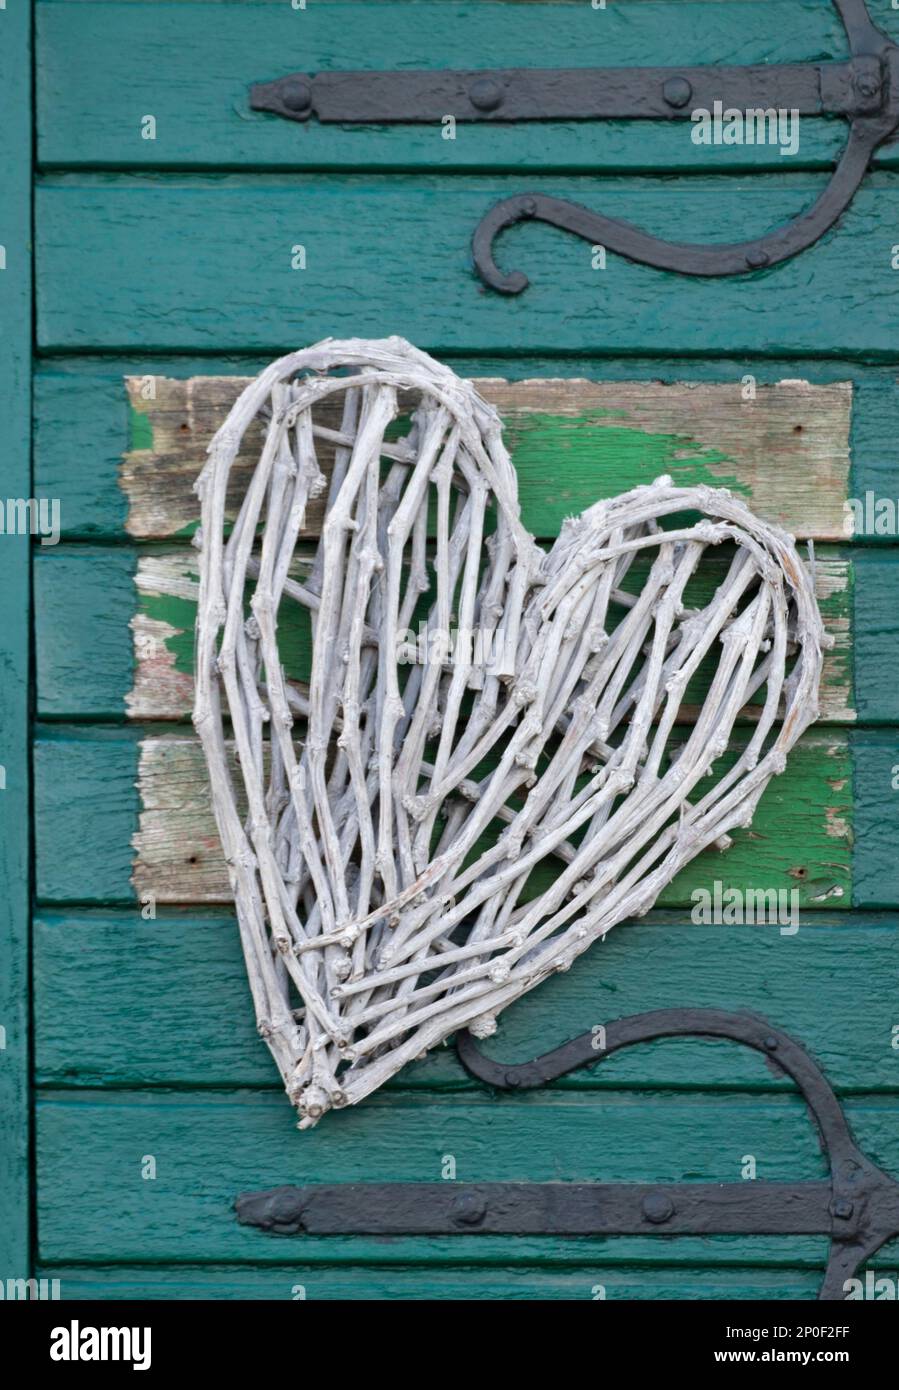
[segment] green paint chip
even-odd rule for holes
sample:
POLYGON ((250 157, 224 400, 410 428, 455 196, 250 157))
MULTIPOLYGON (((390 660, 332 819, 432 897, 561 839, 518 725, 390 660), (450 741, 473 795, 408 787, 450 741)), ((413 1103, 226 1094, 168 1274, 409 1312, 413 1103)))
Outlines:
POLYGON ((152 423, 148 415, 136 409, 133 404, 129 403, 128 414, 128 432, 129 450, 153 450, 153 430, 152 423))
POLYGON ((624 412, 596 410, 577 416, 536 412, 512 421, 506 429, 506 440, 519 477, 524 525, 539 535, 556 534, 567 516, 578 513, 603 497, 613 496, 669 472, 679 486, 706 485, 728 488, 749 497, 752 489, 738 476, 736 460, 720 451, 684 435, 653 433, 637 428, 605 423, 624 412))

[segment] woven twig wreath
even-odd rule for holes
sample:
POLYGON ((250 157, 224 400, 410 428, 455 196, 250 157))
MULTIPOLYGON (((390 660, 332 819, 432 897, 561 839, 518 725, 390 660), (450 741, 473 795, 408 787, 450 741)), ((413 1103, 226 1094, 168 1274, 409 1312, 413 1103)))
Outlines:
POLYGON ((644 913, 685 863, 750 820, 763 790, 816 712, 824 633, 809 577, 788 535, 761 521, 725 489, 674 487, 667 477, 591 507, 545 553, 520 524, 515 473, 501 439, 501 421, 470 385, 400 338, 326 342, 275 361, 243 392, 214 439, 197 489, 203 502, 194 720, 203 744, 258 1020, 304 1128, 332 1107, 355 1103, 459 1027, 490 1033, 497 1011, 573 960, 619 921, 644 913), (287 677, 277 632, 300 608, 312 627, 309 685, 287 677), (225 525, 229 475, 250 424, 262 429, 262 447, 232 527, 225 525), (310 501, 328 490, 319 548, 305 565, 295 551, 310 501), (723 580, 699 607, 689 604, 706 549, 724 544, 723 580), (727 753, 734 722, 750 702, 754 717, 743 746, 727 753), (226 737, 223 691, 233 734, 236 777, 226 737))

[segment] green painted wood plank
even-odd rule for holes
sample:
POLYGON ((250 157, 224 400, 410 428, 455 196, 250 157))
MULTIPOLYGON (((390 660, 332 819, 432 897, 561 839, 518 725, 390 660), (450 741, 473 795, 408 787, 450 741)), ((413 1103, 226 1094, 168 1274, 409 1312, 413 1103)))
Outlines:
POLYGON ((137 765, 137 734, 132 732, 99 728, 74 731, 63 728, 43 731, 34 748, 36 893, 39 899, 93 902, 132 898, 130 886, 131 837, 136 827, 138 807, 135 784, 137 765))
POLYGON ((299 1251, 296 1263, 277 1268, 202 1266, 84 1268, 61 1266, 40 1267, 39 1277, 59 1280, 60 1300, 284 1300, 291 1301, 428 1299, 478 1301, 642 1299, 653 1300, 815 1299, 821 1278, 812 1270, 704 1270, 682 1265, 674 1269, 606 1266, 603 1256, 588 1257, 578 1269, 553 1270, 540 1265, 509 1270, 463 1267, 445 1268, 428 1261, 426 1278, 420 1266, 348 1269, 305 1266, 299 1251))
POLYGON ((35 657, 39 714, 62 715, 73 719, 117 716, 123 709, 122 700, 112 693, 132 688, 134 659, 132 634, 128 625, 135 609, 134 573, 137 555, 125 549, 84 546, 70 550, 53 548, 52 563, 45 563, 50 551, 37 555, 34 569, 35 657))
MULTIPOLYGON (((159 902, 224 901, 229 895, 218 853, 201 754, 195 740, 151 738, 144 743, 139 770, 139 730, 45 725, 35 750, 36 892, 42 902, 131 902, 136 898, 131 876, 132 836, 139 851, 135 878, 140 894, 152 893, 159 902), (138 774, 145 810, 138 830, 138 774)), ((706 851, 660 895, 661 906, 689 905, 692 888, 719 879, 726 885, 797 890, 799 908, 849 908, 852 904, 851 844, 852 804, 848 789, 856 744, 869 736, 865 732, 809 732, 791 753, 787 771, 768 786, 751 829, 735 831, 733 848, 723 857, 715 850, 706 851)))
MULTIPOLYGON (((39 718, 78 719, 187 719, 191 710, 196 602, 192 592, 198 582, 196 553, 188 547, 173 550, 65 545, 37 553, 35 569, 37 704, 39 718)), ((889 555, 890 564, 860 548, 854 551, 819 545, 815 550, 822 615, 838 644, 826 654, 822 691, 822 720, 827 723, 852 723, 855 717, 851 684, 851 596, 855 593, 857 617, 866 633, 869 608, 878 606, 886 624, 899 622, 892 599, 899 567, 899 553, 889 555)), ((897 699, 888 643, 882 644, 869 657, 867 720, 890 719, 897 699)), ((309 679, 310 633, 306 621, 290 622, 282 615, 281 636, 287 670, 298 679, 309 679)), ((728 561, 714 556, 708 562, 709 593, 728 561)))
MULTIPOLYGON (((871 547, 856 552, 863 561, 854 567, 854 590, 852 595, 853 629, 854 700, 859 720, 869 723, 899 723, 899 684, 895 677, 895 660, 899 645, 899 604, 896 599, 899 588, 899 551, 895 548, 883 549, 871 547)), ((894 486, 893 492, 899 499, 899 486, 894 486)), ((893 821, 899 830, 899 821, 893 821)))
POLYGON ((128 406, 119 380, 101 373, 84 376, 70 374, 49 376, 37 371, 34 384, 34 432, 35 482, 38 495, 59 498, 62 535, 108 536, 124 530, 126 502, 116 484, 117 459, 128 436, 128 406))
MULTIPOLYGON (((29 803, 29 537, 5 534, 0 537, 0 1279, 25 1276, 30 1269, 29 1071, 29 803)), ((17 2, 0 10, 0 183, 4 189, 0 222, 0 417, 3 421, 3 449, 0 458, 0 486, 4 499, 31 497, 30 433, 32 270, 31 191, 31 6, 17 2)))
MULTIPOLYGON (((675 1095, 622 1092, 433 1097, 409 1092, 382 1093, 307 1133, 297 1134, 291 1108, 281 1095, 248 1091, 228 1094, 46 1093, 37 1106, 39 1247, 41 1262, 231 1261, 284 1263, 286 1241, 237 1223, 232 1206, 236 1193, 293 1181, 436 1181, 446 1155, 454 1156, 457 1181, 740 1181, 744 1155, 754 1155, 758 1179, 801 1181, 825 1177, 825 1164, 803 1103, 796 1096, 675 1095)), ((659 1258, 662 1253, 651 1237, 606 1241, 459 1236, 386 1240, 305 1236, 297 1252, 309 1263, 344 1263, 376 1258, 402 1263, 414 1249, 436 1259, 526 1263, 603 1252, 618 1260, 659 1258)), ((824 1242, 821 1238, 719 1237, 682 1242, 681 1259, 694 1264, 801 1265, 822 1259, 824 1242)), ((886 1168, 899 1169, 899 1140, 894 1099, 848 1100, 845 1112, 864 1151, 886 1168)))
MULTIPOLYGON (((899 1091, 899 1049, 894 1048, 895 991, 871 983, 894 980, 899 972, 899 924, 895 917, 811 917, 794 936, 782 936, 777 927, 695 925, 686 914, 656 911, 646 920, 622 925, 564 972, 503 1012, 498 1035, 483 1046, 489 1056, 522 1061, 602 1022, 644 1010, 685 1005, 755 1011, 803 1041, 839 1091, 893 1092, 899 1091)), ((282 1090, 277 1072, 256 1031, 234 917, 206 912, 167 914, 143 921, 135 908, 129 912, 43 912, 36 921, 34 978, 36 1081, 46 1086, 269 1087, 282 1090)), ((558 1083, 556 1091, 617 1087, 779 1090, 791 1088, 759 1055, 734 1045, 695 1040, 659 1042, 630 1050, 558 1083)), ((390 1089, 479 1090, 461 1068, 452 1049, 438 1049, 402 1072, 390 1089)))
MULTIPOLYGON (((669 473, 680 485, 723 485, 736 489, 757 513, 802 537, 833 541, 846 539, 852 387, 845 381, 817 387, 794 379, 758 389, 748 402, 740 380, 719 384, 591 381, 568 376, 554 380, 475 379, 475 386, 499 414, 518 477, 523 524, 537 536, 555 536, 569 515, 595 503, 598 495, 615 493, 669 473)), ((119 481, 128 499, 127 532, 136 539, 179 539, 194 534, 199 516, 195 485, 214 434, 251 378, 203 374, 189 380, 139 375, 124 381, 131 409, 128 449, 123 453, 119 481)), ((249 429, 232 471, 227 514, 234 516, 263 442, 258 429, 249 429)), ((319 532, 324 502, 310 504, 304 538, 319 532)), ((326 475, 330 464, 326 454, 320 459, 326 475)))
MULTIPOLYGON (((238 358, 157 357, 140 355, 127 358, 56 357, 39 362, 35 383, 35 478, 39 494, 59 498, 63 537, 118 539, 125 535, 126 500, 118 481, 123 450, 137 443, 130 435, 124 376, 254 375, 268 363, 266 357, 238 358)), ((511 378, 573 377, 607 381, 655 380, 670 384, 682 381, 737 383, 750 373, 761 386, 796 377, 819 385, 851 380, 853 395, 851 422, 852 496, 863 497, 867 489, 879 496, 899 497, 899 476, 894 455, 895 422, 899 414, 899 388, 895 369, 836 361, 821 364, 810 360, 710 359, 673 360, 564 358, 550 356, 542 358, 453 357, 452 365, 462 376, 511 378)))
MULTIPOLYGON (((521 190, 520 177, 373 175, 46 176, 37 194, 41 286, 38 298, 38 340, 43 350, 283 350, 326 335, 380 336, 389 329, 432 351, 635 353, 881 356, 894 354, 899 275, 891 269, 892 230, 899 215, 899 178, 874 172, 836 229, 800 257, 764 272, 728 279, 677 279, 613 257, 605 270, 592 269, 590 247, 541 224, 511 228, 498 254, 503 267, 525 266, 534 283, 516 302, 484 290, 469 264, 472 228, 496 199, 521 190), (777 304, 777 325, 758 310, 762 293, 777 304), (293 246, 306 247, 306 270, 291 269, 293 246), (414 275, 408 257, 396 250, 415 246, 414 275)), ((754 235, 803 209, 820 191, 817 177, 798 173, 719 179, 604 179, 600 195, 604 211, 657 231, 676 225, 681 236, 725 240, 754 235)), ((596 204, 598 192, 591 180, 533 176, 533 189, 596 204)))
MULTIPOLYGON (((892 500, 894 511, 899 508, 899 464, 896 457, 895 434, 898 413, 896 366, 884 372, 863 373, 856 379, 852 431, 852 467, 850 471, 850 495, 863 505, 868 497, 892 500)), ((889 545, 895 542, 896 534, 879 535, 868 527, 863 537, 866 545, 889 545)))
MULTIPOLYGON (((825 729, 808 732, 791 751, 786 772, 769 783, 750 828, 733 831, 733 845, 724 857, 714 847, 704 851, 664 889, 657 900, 662 907, 690 905, 693 888, 720 880, 725 886, 782 891, 803 910, 851 906, 852 804, 850 790, 853 741, 865 735, 825 729)), ((133 883, 141 898, 149 894, 157 903, 230 902, 232 896, 209 799, 207 773, 198 740, 177 733, 148 736, 141 744, 138 780, 141 803, 140 826, 134 838, 135 856, 133 883)), ((548 886, 555 870, 549 861, 536 869, 533 883, 548 886)), ((746 736, 745 730, 736 731, 721 765, 722 770, 746 736)), ((91 862, 83 861, 84 881, 90 882, 91 862)), ((93 891, 87 900, 100 900, 93 891)))
MULTIPOLYGON (((42 56, 38 89, 39 159, 45 166, 390 168, 400 166, 448 170, 573 168, 587 172, 625 169, 768 168, 833 164, 847 138, 843 121, 803 121, 797 155, 787 160, 772 146, 704 147, 693 144, 688 123, 563 122, 459 126, 456 140, 444 140, 439 122, 427 127, 340 127, 292 124, 248 108, 248 85, 293 71, 412 68, 799 62, 846 55, 847 39, 833 6, 818 0, 740 0, 713 8, 701 0, 619 1, 600 12, 589 5, 383 3, 327 4, 317 0, 301 12, 284 3, 224 5, 211 25, 206 4, 42 3, 37 7, 42 56), (155 139, 141 138, 141 120, 146 113, 156 118, 155 139), (122 81, 123 55, 130 55, 127 83, 122 81)), ((875 22, 899 38, 899 16, 881 5, 875 22)), ((896 158, 889 148, 880 162, 896 158)))
POLYGON ((854 763, 855 846, 854 855, 854 894, 856 905, 863 907, 878 907, 894 900, 899 889, 899 857, 896 852, 899 829, 899 730, 892 728, 870 732, 856 749, 854 763))

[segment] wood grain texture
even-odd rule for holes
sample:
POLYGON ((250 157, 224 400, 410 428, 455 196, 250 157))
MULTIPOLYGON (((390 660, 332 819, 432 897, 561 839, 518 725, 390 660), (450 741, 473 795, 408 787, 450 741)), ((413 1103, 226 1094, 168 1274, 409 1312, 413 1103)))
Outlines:
MULTIPOLYGON (((527 1059, 613 1018, 650 1009, 684 1005, 752 1010, 804 1041, 839 1092, 899 1092, 899 1051, 892 1046, 895 1004, 892 990, 872 988, 872 981, 894 979, 899 965, 899 936, 894 915, 808 914, 794 937, 782 936, 776 926, 696 926, 688 914, 656 910, 643 920, 624 925, 572 966, 502 1013, 498 1035, 481 1045, 489 1056, 510 1061, 527 1059)), ((280 1077, 255 1029, 235 918, 225 913, 164 911, 151 921, 132 910, 41 912, 35 924, 35 1019, 36 1081, 52 1087, 269 1087, 281 1093, 280 1077)), ((792 1085, 753 1051, 730 1044, 698 1040, 669 1040, 634 1048, 554 1084, 554 1092, 603 1088, 788 1091, 792 1085)), ((388 1084, 391 1090, 478 1091, 450 1048, 436 1049, 388 1084)))
POLYGON ((135 571, 139 562, 136 554, 120 547, 80 546, 48 549, 36 555, 34 565, 35 657, 38 715, 73 719, 120 718, 123 710, 119 692, 129 690, 134 682, 134 645, 128 626, 135 607, 135 571))
POLYGON ((130 842, 138 821, 138 798, 135 784, 138 761, 138 737, 136 731, 84 727, 42 730, 33 747, 34 765, 36 892, 39 899, 54 901, 99 902, 131 899, 130 875, 132 854, 130 842))
MULTIPOLYGON (((161 902, 200 903, 226 901, 228 890, 210 806, 204 766, 198 743, 190 737, 152 735, 141 738, 139 729, 45 725, 35 746, 36 893, 43 903, 128 903, 149 892, 161 902)), ((754 826, 726 857, 694 865, 692 880, 673 883, 662 901, 670 905, 689 903, 692 887, 717 878, 741 886, 797 888, 801 906, 845 909, 852 904, 852 769, 871 734, 836 730, 811 734, 793 750, 790 766, 766 791, 754 826)), ((889 878, 886 893, 895 892, 889 878)), ((898 895, 887 905, 899 905, 898 895)))
MULTIPOLYGON (((836 229, 797 258, 765 271, 723 279, 678 279, 672 302, 672 281, 657 270, 611 257, 605 270, 593 269, 590 246, 544 225, 518 225, 505 235, 497 256, 504 270, 520 266, 531 275, 532 285, 516 303, 486 291, 470 267, 470 242, 474 226, 497 199, 521 192, 521 175, 185 175, 47 174, 37 190, 36 212, 43 285, 38 299, 37 340, 43 350, 278 352, 328 336, 381 336, 387 328, 437 355, 447 352, 543 353, 833 355, 884 359, 894 353, 899 276, 891 267, 891 227, 899 218, 899 178, 888 172, 870 174, 836 229), (292 269, 296 245, 306 248, 306 270, 292 269), (776 305, 776 321, 760 310, 760 292, 776 305)), ((819 176, 797 172, 722 179, 609 178, 598 192, 593 180, 529 175, 532 190, 581 201, 653 231, 675 228, 684 240, 749 238, 799 213, 821 192, 819 176)))
MULTIPOLYGON (((30 1221, 31 1215, 29 1049, 30 782, 29 767, 30 632, 29 536, 0 535, 0 861, 0 1279, 26 1277, 30 1271, 30 1221)), ((32 497, 30 453, 32 273, 31 174, 31 6, 17 4, 0 14, 0 184, 3 190, 0 273, 0 414, 4 422, 0 477, 3 499, 32 497)))
MULTIPOLYGON (((252 376, 268 365, 266 356, 214 356, 207 359, 188 353, 177 356, 62 356, 40 359, 35 378, 35 478, 40 494, 60 499, 62 535, 66 539, 119 540, 124 534, 128 503, 118 481, 123 450, 148 446, 123 387, 123 377, 252 376)), ((785 379, 801 379, 830 390, 842 382, 852 382, 849 493, 861 498, 869 488, 878 496, 892 497, 897 490, 893 455, 896 417, 899 412, 899 386, 894 368, 836 360, 733 358, 591 358, 585 355, 508 358, 464 355, 452 357, 453 370, 465 377, 504 377, 516 380, 572 378, 599 381, 604 385, 642 383, 654 396, 656 383, 674 387, 685 380, 735 391, 744 376, 752 375, 759 386, 772 387, 785 379)), ((610 450, 611 457, 589 477, 594 493, 605 486, 605 467, 617 466, 618 450, 610 450)), ((602 446, 612 437, 607 426, 597 442, 602 446)), ((305 342, 300 330, 291 346, 305 342)), ((802 440, 798 436, 789 441, 791 451, 802 440)), ((758 464, 764 466, 767 453, 763 448, 758 464)), ((809 479, 808 492, 814 497, 814 479, 809 479)), ((874 545, 889 545, 883 538, 874 538, 874 545)), ((568 420, 566 438, 574 432, 568 420)))
MULTIPOLYGON (((133 636, 133 681, 124 696, 129 718, 142 721, 186 719, 193 704, 193 636, 198 590, 197 557, 189 550, 164 553, 155 550, 136 557, 116 551, 109 564, 87 570, 79 552, 56 558, 55 566, 42 565, 41 594, 47 603, 44 630, 48 637, 39 651, 40 712, 65 717, 74 713, 119 714, 122 695, 121 673, 127 656, 121 628, 127 610, 113 585, 122 573, 132 578, 136 593, 129 601, 137 608, 129 622, 133 636), (109 654, 102 666, 93 665, 89 679, 74 687, 67 678, 67 647, 79 644, 81 625, 68 626, 78 614, 78 599, 68 602, 65 594, 99 593, 105 569, 111 569, 107 605, 91 619, 109 642, 109 654), (71 642, 55 642, 54 631, 66 623, 71 642), (58 596, 56 605, 50 602, 50 592, 58 596)), ((821 720, 827 723, 852 723, 855 719, 851 683, 852 664, 851 597, 854 586, 869 575, 865 554, 845 560, 825 548, 816 550, 816 591, 825 625, 836 643, 825 655, 821 691, 821 720)), ((286 671, 300 680, 308 680, 311 657, 311 638, 304 615, 284 611, 278 633, 286 671)), ((712 556, 706 563, 708 593, 726 574, 726 560, 712 556)), ((873 576, 892 595, 893 565, 873 576)), ((873 708, 885 707, 888 685, 873 708)), ((101 659, 107 649, 98 642, 101 659)))
MULTIPOLYGON (((620 0, 599 12, 587 4, 495 4, 325 3, 317 0, 301 12, 281 3, 224 5, 211 23, 207 4, 154 5, 41 3, 38 12, 42 55, 38 91, 39 159, 45 167, 284 168, 576 169, 591 172, 626 169, 782 169, 785 161, 772 146, 695 147, 684 124, 605 122, 462 126, 454 141, 443 140, 439 123, 423 128, 296 125, 248 108, 248 85, 293 71, 451 67, 682 64, 804 61, 845 55, 847 40, 832 5, 812 0, 740 0, 715 8, 694 0, 663 0, 657 4, 620 0), (157 117, 156 139, 141 139, 140 120, 145 111, 157 117), (121 54, 140 54, 121 82, 121 54)), ((846 138, 843 122, 803 121, 801 159, 804 167, 833 163, 846 138)), ((899 19, 881 5, 875 22, 899 38, 899 19)), ((896 158, 890 145, 878 157, 884 165, 896 158)))
POLYGON ((853 798, 857 811, 855 864, 857 871, 856 901, 860 907, 875 907, 891 900, 899 887, 899 857, 896 852, 899 809, 899 729, 871 730, 856 753, 853 798))
MULTIPOLYGON (((505 424, 505 438, 518 474, 523 522, 537 536, 556 536, 565 518, 593 504, 601 494, 610 496, 667 472, 679 486, 700 483, 728 486, 740 493, 764 520, 775 522, 800 537, 845 539, 852 387, 845 381, 817 387, 797 379, 759 388, 756 399, 744 400, 742 383, 664 385, 652 382, 608 383, 567 378, 523 381, 476 380, 476 388, 497 408, 505 424)), ((193 487, 212 436, 249 380, 245 378, 204 376, 185 380, 142 376, 125 381, 132 414, 131 436, 136 444, 124 456, 120 482, 128 500, 127 532, 136 538, 157 539, 192 533, 200 513, 193 487)), ((250 429, 231 477, 232 517, 261 448, 261 428, 250 429)), ((307 536, 319 533, 324 500, 310 505, 307 536)), ((331 461, 324 449, 322 463, 327 473, 331 461)))
MULTIPOLYGON (((849 784, 853 736, 837 730, 830 734, 812 730, 792 749, 786 772, 767 788, 750 830, 733 832, 734 846, 724 857, 715 850, 705 851, 675 878, 657 900, 662 907, 689 904, 692 889, 716 879, 741 887, 797 889, 802 907, 849 907, 851 903, 852 800, 849 784)), ((204 762, 198 740, 180 735, 153 735, 140 741, 138 780, 140 816, 134 844, 133 886, 138 898, 150 893, 158 903, 218 903, 232 900, 212 811, 204 762)), ((86 900, 96 902, 101 895, 92 892, 86 900)))
MULTIPOLYGON (((35 393, 35 494, 61 499, 64 536, 93 543, 39 551, 34 569, 36 706, 42 725, 35 745, 37 917, 34 947, 41 1273, 63 1277, 63 1297, 292 1298, 299 1282, 309 1298, 590 1298, 600 1282, 610 1298, 814 1298, 824 1257, 824 1241, 277 1241, 237 1227, 231 1205, 236 1191, 281 1180, 438 1176, 443 1154, 456 1154, 460 1176, 735 1179, 744 1152, 758 1156, 761 1176, 820 1176, 822 1163, 804 1110, 756 1056, 702 1041, 651 1045, 531 1098, 489 1098, 463 1076, 448 1048, 409 1068, 378 1103, 299 1136, 252 1019, 231 909, 191 901, 144 921, 131 879, 141 760, 150 767, 146 868, 180 893, 215 882, 215 843, 195 752, 169 744, 177 729, 124 723, 185 718, 191 695, 192 621, 189 547, 168 556, 156 545, 193 527, 188 481, 210 422, 176 419, 151 442, 121 378, 248 377, 276 354, 330 333, 399 331, 446 356, 463 376, 585 378, 589 398, 520 409, 511 423, 529 526, 551 535, 564 515, 624 485, 634 468, 736 481, 756 508, 772 493, 795 533, 842 541, 842 501, 865 493, 897 498, 896 274, 889 265, 899 214, 899 145, 890 143, 842 225, 792 265, 734 282, 690 282, 616 260, 592 273, 588 246, 545 227, 518 228, 499 244, 498 261, 530 272, 534 284, 517 303, 482 293, 467 251, 474 222, 502 194, 537 185, 684 240, 749 236, 807 205, 845 140, 844 122, 805 122, 796 162, 765 148, 702 149, 682 126, 612 123, 462 129, 452 143, 432 129, 301 127, 246 109, 246 83, 303 67, 768 61, 842 58, 846 43, 830 0, 617 0, 600 13, 587 5, 316 0, 300 13, 281 0, 168 4, 41 0, 38 111, 40 295, 35 393), (147 530, 126 530, 131 503, 117 481, 128 436, 147 530), (785 377, 821 388, 791 420, 785 377), (745 373, 766 387, 750 413, 737 399, 745 373), (289 271, 290 247, 306 244, 309 270, 289 271), (157 115, 157 140, 139 138, 142 113, 157 115), (709 387, 701 417, 684 379, 709 387), (157 1181, 140 1179, 143 1154, 160 1161, 157 1181)), ((839 646, 827 665, 826 717, 858 721, 851 731, 818 731, 832 755, 809 749, 763 799, 754 842, 702 869, 704 884, 743 864, 803 892, 800 929, 700 928, 671 908, 629 926, 504 1015, 490 1054, 520 1060, 606 1018, 665 1004, 749 1005, 795 1033, 821 1058, 871 1156, 899 1174, 893 1029, 899 884, 893 766, 899 766, 895 537, 816 553, 839 646), (845 912, 850 900, 888 911, 845 912)), ((0 550, 5 637, 18 629, 21 593, 7 582, 8 539, 0 550)), ((25 825, 2 792, 3 856, 25 825)), ((0 1148, 25 1175, 21 1132, 3 1127, 0 1148)), ((872 5, 875 21, 899 39, 899 12, 872 5)), ((17 160, 29 146, 16 123, 4 125, 17 160)), ((8 0, 4 32, 28 11, 8 0)), ((11 398, 14 413, 28 395, 21 377, 11 398)), ((894 1274, 896 1242, 877 1261, 894 1274)))
MULTIPOLYGON (((740 1181, 744 1155, 754 1155, 759 1179, 799 1181, 824 1178, 826 1169, 806 1107, 796 1095, 658 1094, 622 1091, 522 1095, 382 1093, 300 1137, 289 1108, 277 1093, 44 1092, 37 1105, 40 1261, 107 1262, 239 1261, 283 1265, 286 1241, 237 1223, 232 1204, 240 1191, 327 1179, 333 1182, 440 1180, 443 1156, 455 1157, 457 1181, 740 1181), (155 1159, 156 1179, 140 1176, 145 1157, 155 1159)), ((659 1244, 657 1236, 607 1240, 453 1235, 439 1238, 304 1237, 296 1254, 309 1263, 353 1264, 374 1258, 401 1264, 414 1257, 516 1265, 605 1255, 609 1263, 677 1257, 689 1263, 779 1267, 822 1263, 825 1241, 818 1237, 722 1237, 659 1244)), ((847 1099, 845 1111, 863 1151, 888 1169, 899 1169, 894 1099, 847 1099)))
POLYGON ((606 1263, 604 1254, 585 1255, 577 1269, 553 1269, 540 1264, 508 1270, 439 1265, 427 1258, 426 1275, 420 1264, 395 1267, 372 1264, 356 1269, 304 1265, 301 1251, 295 1261, 282 1267, 178 1266, 41 1267, 39 1276, 60 1279, 60 1299, 145 1300, 420 1300, 510 1301, 529 1300, 710 1300, 759 1299, 808 1300, 815 1299, 821 1276, 811 1269, 752 1270, 698 1269, 688 1265, 620 1268, 606 1263))

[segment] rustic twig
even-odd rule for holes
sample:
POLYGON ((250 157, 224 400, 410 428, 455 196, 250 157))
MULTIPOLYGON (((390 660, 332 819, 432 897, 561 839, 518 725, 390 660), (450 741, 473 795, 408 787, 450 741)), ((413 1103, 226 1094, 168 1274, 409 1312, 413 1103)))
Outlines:
POLYGON ((496 1013, 626 918, 644 913, 687 860, 749 822, 763 790, 816 712, 824 633, 810 581, 789 536, 761 521, 724 489, 674 487, 668 478, 601 502, 567 524, 546 554, 520 524, 515 473, 502 443, 500 420, 468 383, 401 340, 326 342, 275 362, 243 392, 213 442, 197 488, 203 503, 194 720, 206 753, 215 812, 231 877, 257 1018, 305 1127, 331 1107, 356 1102, 461 1025, 489 1033, 496 1013), (314 653, 308 691, 285 677, 277 639, 279 610, 292 603, 309 610, 314 653), (268 421, 262 453, 230 535, 225 526, 226 484, 244 433, 257 417, 268 421), (287 573, 309 502, 329 486, 327 512, 315 561, 304 584, 287 573), (685 595, 709 545, 734 550, 726 578, 702 609, 690 608, 685 595), (725 772, 720 767, 736 718, 753 696, 762 702, 748 742, 725 772), (704 662, 712 680, 694 725, 678 739, 674 724, 704 662), (247 811, 241 816, 225 741, 225 716, 230 717, 247 811), (319 423, 320 406, 335 395, 345 402, 340 430, 319 423))

